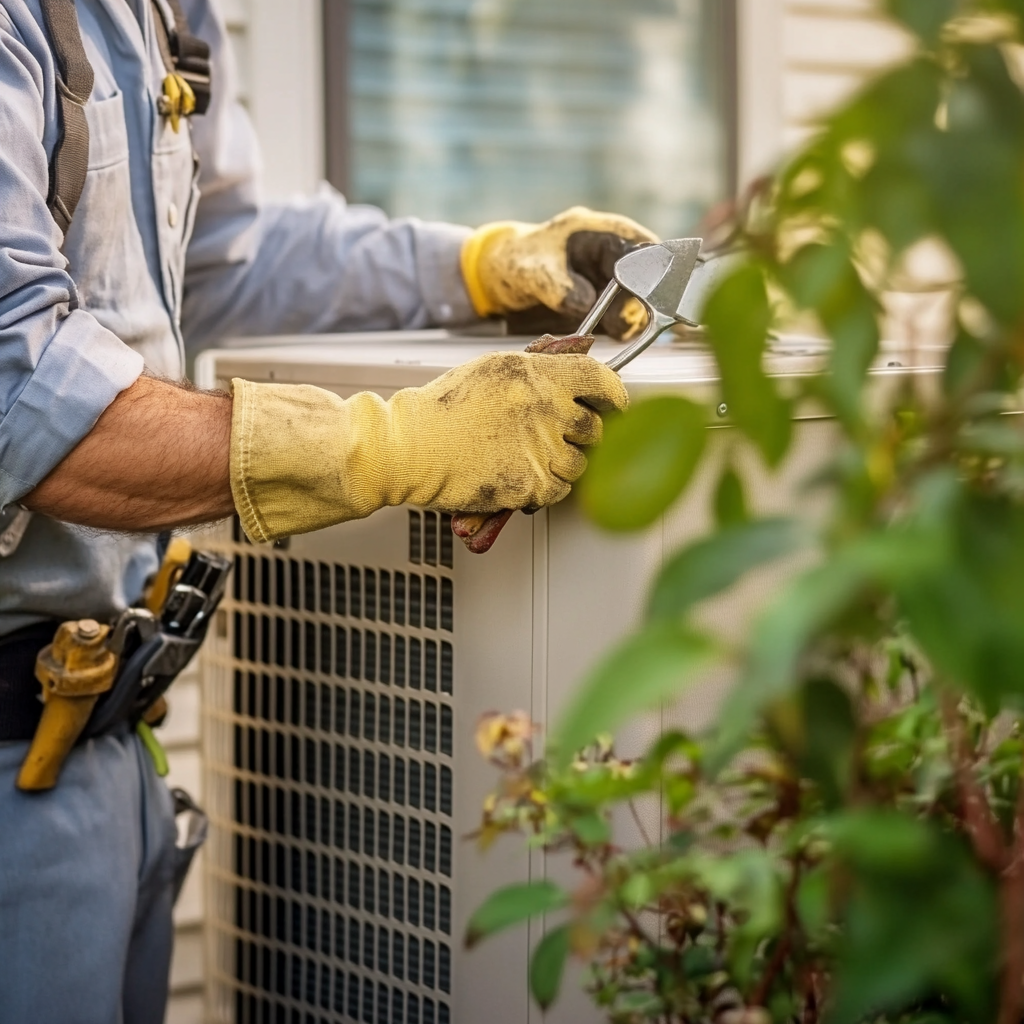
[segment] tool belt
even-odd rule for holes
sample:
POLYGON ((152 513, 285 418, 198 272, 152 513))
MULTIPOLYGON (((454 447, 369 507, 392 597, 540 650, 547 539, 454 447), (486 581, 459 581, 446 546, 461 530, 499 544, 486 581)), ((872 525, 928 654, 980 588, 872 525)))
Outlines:
POLYGON ((44 791, 55 785, 64 761, 75 743, 110 732, 126 724, 131 729, 143 721, 156 725, 166 710, 162 696, 198 651, 225 590, 231 562, 215 554, 194 551, 183 541, 186 553, 178 562, 168 559, 147 594, 148 607, 127 609, 108 627, 91 620, 64 622, 53 631, 53 623, 37 624, 0 639, 0 741, 33 739, 18 779, 19 789, 44 791), (29 683, 33 673, 42 685, 42 703, 37 688, 29 683))

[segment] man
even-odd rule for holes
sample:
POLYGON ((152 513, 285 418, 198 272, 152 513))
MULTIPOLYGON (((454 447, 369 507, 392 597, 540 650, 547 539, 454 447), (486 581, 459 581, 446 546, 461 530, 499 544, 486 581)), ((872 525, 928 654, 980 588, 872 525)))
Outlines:
MULTIPOLYGON (((235 383, 232 397, 180 387, 186 346, 205 347, 228 335, 409 328, 466 324, 483 315, 556 311, 567 324, 585 314, 625 246, 652 236, 627 220, 576 209, 546 225, 491 225, 474 233, 455 226, 388 220, 377 210, 349 206, 333 191, 288 204, 266 204, 259 197, 256 148, 245 114, 233 98, 233 72, 224 27, 207 0, 183 0, 186 27, 168 0, 0 0, 0 499, 8 553, 0 561, 0 1024, 131 1024, 163 1020, 170 949, 174 830, 169 795, 128 723, 73 750, 56 790, 21 794, 13 783, 40 713, 32 664, 60 621, 87 617, 106 622, 137 601, 157 565, 157 533, 238 513, 250 538, 265 541, 330 525, 405 501, 446 511, 538 507, 562 499, 586 464, 581 448, 600 440, 600 412, 626 406, 625 391, 615 374, 586 356, 487 356, 387 402, 366 394, 344 401, 320 389, 235 383), (189 117, 168 50, 184 51, 190 34, 211 46, 212 96, 205 114, 189 117), (88 160, 79 201, 67 186, 79 99, 88 125, 88 160)), ((621 307, 607 324, 621 334, 631 318, 621 307)))

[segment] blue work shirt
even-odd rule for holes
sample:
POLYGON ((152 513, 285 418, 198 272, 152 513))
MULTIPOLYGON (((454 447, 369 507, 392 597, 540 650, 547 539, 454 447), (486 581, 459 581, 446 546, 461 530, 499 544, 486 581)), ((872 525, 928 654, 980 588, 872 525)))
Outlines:
MULTIPOLYGON (((207 0, 182 0, 193 32, 211 46, 214 97, 207 115, 193 117, 176 133, 156 108, 165 75, 149 0, 76 0, 83 39, 96 79, 87 107, 90 141, 87 182, 66 239, 47 210, 49 166, 58 131, 53 54, 38 0, 0 0, 0 505, 7 513, 76 446, 115 397, 146 371, 174 379, 183 377, 186 349, 208 348, 227 336, 408 328, 468 323, 474 318, 458 266, 466 228, 407 220, 390 221, 377 209, 350 205, 327 185, 314 197, 273 204, 260 198, 258 149, 247 114, 235 97, 235 74, 224 24, 207 0)), ((111 618, 141 596, 145 579, 156 567, 155 537, 87 531, 35 514, 18 549, 0 563, 0 635, 42 618, 111 618)))

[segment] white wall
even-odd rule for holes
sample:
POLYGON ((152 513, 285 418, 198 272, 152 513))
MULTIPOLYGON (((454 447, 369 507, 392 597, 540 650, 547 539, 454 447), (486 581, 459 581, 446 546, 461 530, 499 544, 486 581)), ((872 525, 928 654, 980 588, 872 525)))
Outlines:
POLYGON ((323 177, 324 155, 323 130, 323 75, 320 0, 214 0, 223 11, 231 35, 240 81, 240 97, 249 109, 262 144, 266 193, 274 198, 314 190, 323 177))

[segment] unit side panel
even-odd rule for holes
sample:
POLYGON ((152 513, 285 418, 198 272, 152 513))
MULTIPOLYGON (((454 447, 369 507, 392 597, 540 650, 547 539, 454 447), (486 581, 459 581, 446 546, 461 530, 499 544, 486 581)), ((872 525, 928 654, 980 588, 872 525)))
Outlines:
POLYGON ((531 710, 533 642, 533 536, 529 517, 515 516, 504 529, 499 543, 485 556, 471 554, 455 539, 456 629, 458 644, 456 758, 458 768, 456 814, 458 848, 456 957, 457 977, 453 1007, 455 1024, 526 1024, 530 1010, 528 987, 529 946, 526 929, 518 929, 486 941, 468 953, 461 948, 469 915, 491 894, 502 886, 529 881, 529 855, 524 843, 515 840, 501 841, 483 853, 470 836, 480 829, 485 798, 498 787, 498 772, 487 764, 475 746, 475 729, 481 717, 488 712, 510 709, 531 710))
MULTIPOLYGON (((838 431, 834 422, 826 419, 807 419, 794 422, 794 441, 789 455, 777 471, 769 471, 757 454, 730 429, 717 430, 715 442, 721 458, 709 461, 682 501, 664 519, 666 557, 705 534, 712 526, 713 490, 717 482, 722 457, 728 454, 746 484, 746 499, 752 515, 794 517, 811 531, 821 522, 826 510, 823 493, 813 487, 813 480, 834 454, 838 431)), ((763 611, 797 569, 807 564, 810 555, 805 551, 753 571, 723 595, 706 602, 695 611, 695 622, 730 641, 741 641, 757 615, 763 611)), ((718 672, 686 688, 665 718, 674 725, 692 731, 708 728, 727 705, 732 678, 718 672)))

